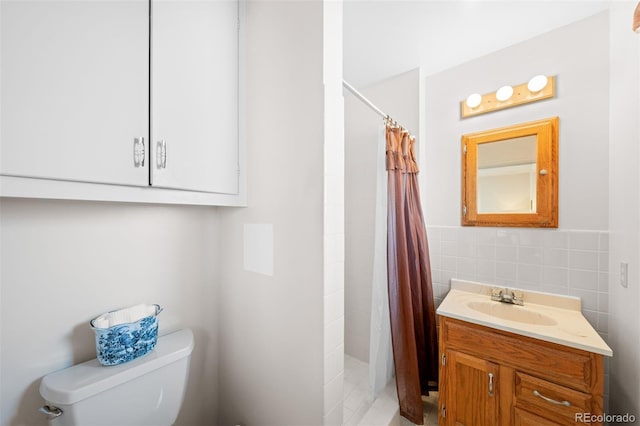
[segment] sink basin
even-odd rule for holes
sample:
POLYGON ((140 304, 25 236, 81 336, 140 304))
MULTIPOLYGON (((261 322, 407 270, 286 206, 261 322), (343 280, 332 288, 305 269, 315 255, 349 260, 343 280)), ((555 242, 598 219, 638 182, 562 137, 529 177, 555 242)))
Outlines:
POLYGON ((499 302, 488 301, 486 302, 472 301, 467 303, 468 307, 478 312, 498 318, 516 322, 537 325, 550 326, 557 325, 557 322, 552 318, 546 315, 528 309, 522 306, 507 304, 499 302))

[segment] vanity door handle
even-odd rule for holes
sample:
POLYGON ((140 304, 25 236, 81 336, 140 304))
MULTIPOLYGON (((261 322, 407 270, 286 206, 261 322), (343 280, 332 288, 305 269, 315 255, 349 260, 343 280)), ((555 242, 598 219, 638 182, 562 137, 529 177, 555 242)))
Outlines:
POLYGON ((533 394, 537 397, 538 397, 550 403, 557 405, 562 405, 568 407, 572 406, 570 402, 566 400, 562 401, 558 401, 551 398, 545 396, 536 390, 533 390, 533 394))
POLYGON ((489 396, 493 396, 494 389, 494 385, 493 383, 494 377, 493 373, 488 373, 489 379, 488 388, 489 392, 489 396))

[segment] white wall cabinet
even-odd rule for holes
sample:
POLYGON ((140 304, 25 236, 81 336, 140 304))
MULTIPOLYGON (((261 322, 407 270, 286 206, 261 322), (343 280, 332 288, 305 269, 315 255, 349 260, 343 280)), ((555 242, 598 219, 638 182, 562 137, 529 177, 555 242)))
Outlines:
POLYGON ((238 43, 238 6, 236 1, 161 1, 152 1, 151 83, 151 134, 152 146, 151 182, 153 186, 211 192, 234 193, 238 191, 238 43))
POLYGON ((1 0, 1 153, 0 157, 1 195, 134 201, 151 201, 204 204, 238 204, 239 182, 238 57, 238 0, 127 0, 113 1, 89 0, 59 1, 1 0), (140 143, 144 139, 144 156, 136 158, 135 152, 141 155, 140 143), (189 196, 186 191, 206 193, 189 196), (222 199, 216 195, 231 196, 235 199, 222 199))
POLYGON ((1 173, 5 175, 125 185, 148 185, 148 168, 133 166, 133 138, 142 137, 148 142, 148 24, 148 2, 143 0, 123 1, 39 1, 2 0, 1 5, 1 148, 1 173))

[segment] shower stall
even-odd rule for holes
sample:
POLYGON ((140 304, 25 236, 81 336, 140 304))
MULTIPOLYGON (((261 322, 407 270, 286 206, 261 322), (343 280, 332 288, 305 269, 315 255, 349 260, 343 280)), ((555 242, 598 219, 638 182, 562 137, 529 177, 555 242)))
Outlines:
MULTIPOLYGON (((376 186, 380 156, 384 157, 384 150, 379 151, 379 140, 383 122, 380 113, 349 92, 345 90, 345 288, 345 323, 344 338, 345 344, 344 411, 344 425, 371 424, 396 424, 398 407, 395 385, 393 379, 373 400, 369 378, 369 366, 374 266, 374 256, 376 217, 376 186)), ((419 130, 418 112, 419 108, 419 70, 416 69, 358 90, 369 100, 409 128, 419 130)))

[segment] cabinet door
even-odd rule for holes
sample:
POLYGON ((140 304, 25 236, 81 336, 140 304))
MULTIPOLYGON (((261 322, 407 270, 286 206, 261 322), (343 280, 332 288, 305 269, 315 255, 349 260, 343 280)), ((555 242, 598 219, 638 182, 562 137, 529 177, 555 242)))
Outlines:
POLYGON ((444 420, 446 425, 473 426, 494 426, 498 424, 498 365, 485 360, 456 351, 447 351, 446 364, 448 383, 445 396, 444 420))
POLYGON ((127 185, 148 185, 148 168, 134 166, 134 138, 143 138, 147 146, 148 119, 148 0, 83 0, 63 1, 1 0, 1 152, 0 173, 4 175, 127 185))
POLYGON ((152 85, 151 102, 152 164, 151 181, 153 186, 230 194, 238 192, 238 4, 236 0, 152 0, 151 14, 152 30, 151 53, 151 79, 152 85))

